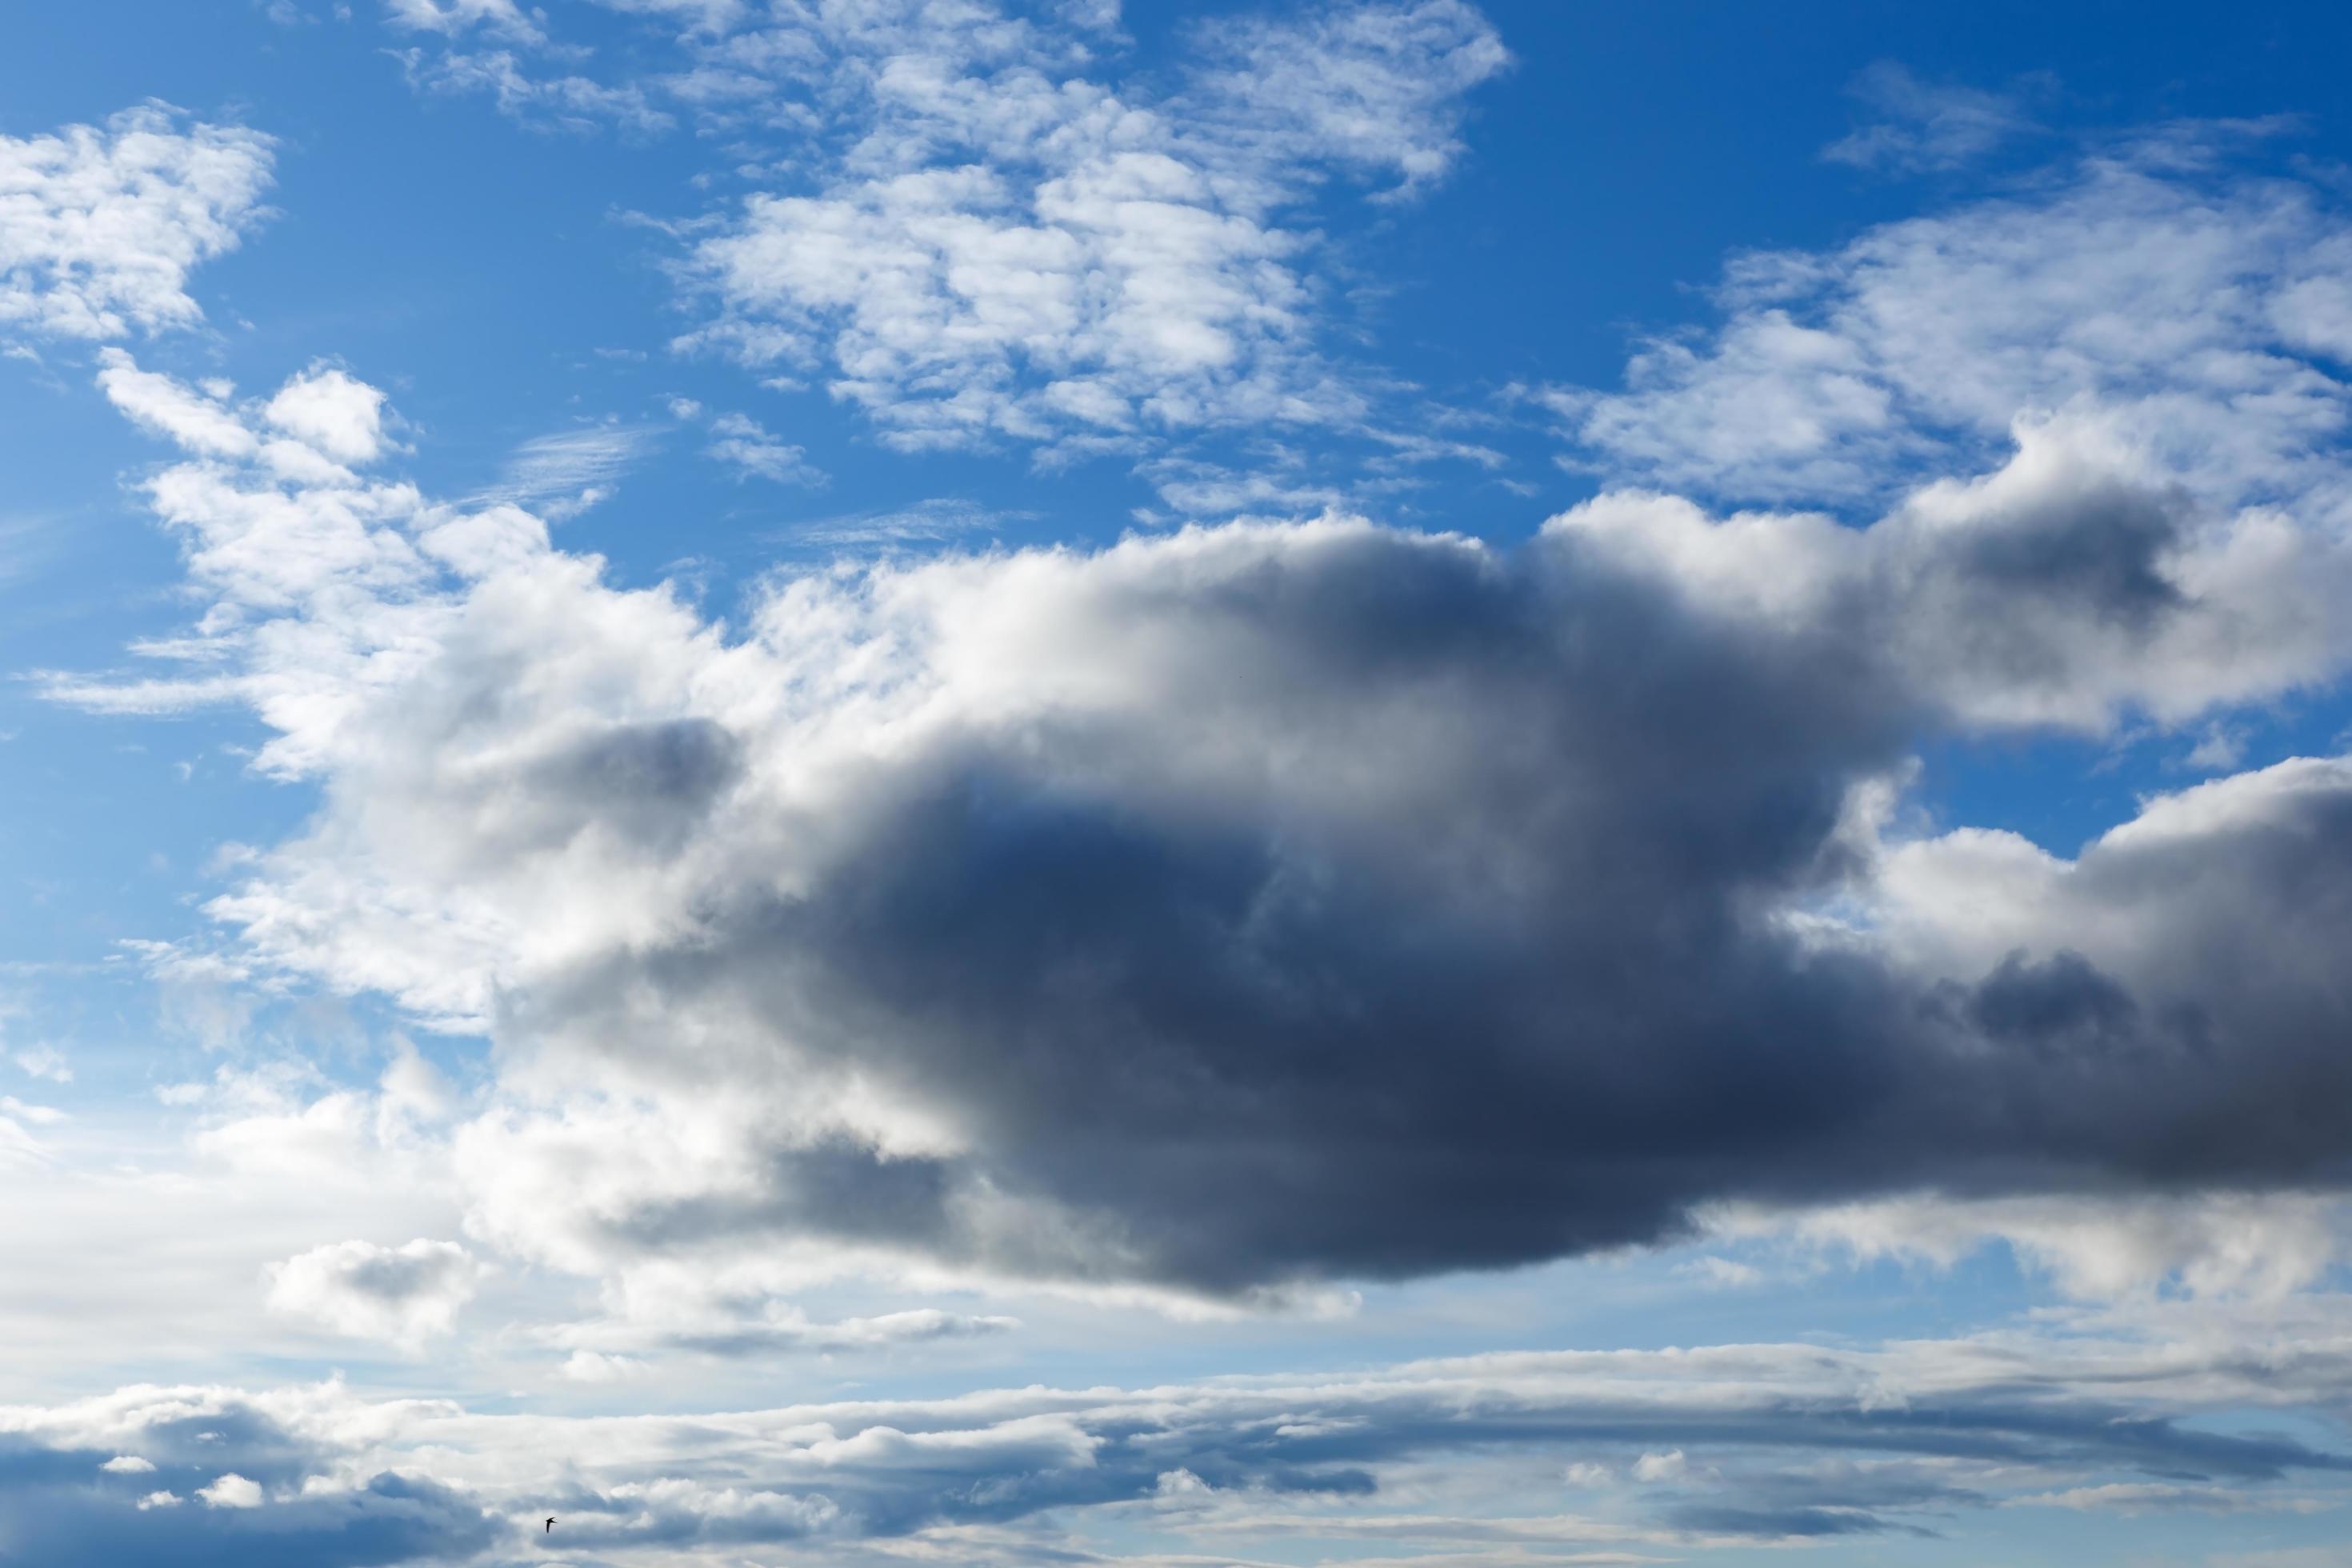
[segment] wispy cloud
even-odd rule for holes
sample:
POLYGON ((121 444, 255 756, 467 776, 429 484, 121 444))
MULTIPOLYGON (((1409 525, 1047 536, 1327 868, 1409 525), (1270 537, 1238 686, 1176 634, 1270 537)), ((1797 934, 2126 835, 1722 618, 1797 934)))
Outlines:
POLYGON ((478 503, 507 502, 525 507, 559 521, 611 496, 622 476, 662 440, 664 432, 659 426, 601 424, 532 438, 515 449, 503 466, 499 482, 471 498, 478 503))
POLYGON ((705 448, 707 454, 732 468, 739 479, 758 478, 774 482, 807 486, 823 485, 826 476, 807 460, 803 447, 782 440, 751 416, 738 413, 722 413, 710 420, 711 439, 705 448))
POLYGON ((2041 131, 2028 106, 2054 93, 2055 81, 2043 76, 2026 78, 2006 92, 1923 80, 1899 63, 1881 60, 1858 75, 1851 89, 1870 117, 1847 135, 1823 149, 1821 156, 1831 162, 1895 173, 1916 173, 1954 169, 2041 131))
POLYGON ((937 497, 898 508, 833 515, 795 523, 772 536, 779 542, 824 546, 940 542, 1001 529, 1003 525, 1032 521, 1036 513, 987 508, 967 500, 937 497))

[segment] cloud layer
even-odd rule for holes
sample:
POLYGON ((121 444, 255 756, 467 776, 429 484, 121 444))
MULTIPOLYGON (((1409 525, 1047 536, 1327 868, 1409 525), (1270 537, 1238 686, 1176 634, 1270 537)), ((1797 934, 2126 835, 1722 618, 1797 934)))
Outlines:
POLYGON ((785 1544, 807 1560, 845 1563, 940 1556, 981 1563, 1031 1562, 1073 1550, 1134 1563, 1381 1541, 1404 1552, 1633 1553, 1635 1561, 1664 1553, 1927 1532, 1959 1514, 1997 1507, 2290 1511, 2340 1504, 2347 1458, 2284 1436, 2207 1430, 2194 1417, 2227 1400, 2255 1409, 2343 1394, 2336 1365, 2277 1368, 2238 1349, 2249 1322, 2174 1320, 2127 1330, 2087 1321, 2063 1333, 1916 1342, 1852 1349, 1768 1343, 1696 1351, 1505 1353, 1403 1363, 1340 1375, 1236 1377, 1149 1388, 982 1390, 943 1399, 881 1398, 702 1415, 572 1417, 479 1413, 446 1400, 369 1400, 334 1383, 255 1392, 220 1387, 135 1387, 68 1405, 0 1409, 0 1546, 37 1559, 312 1564, 503 1560, 555 1515, 562 1550, 619 1563, 721 1561, 746 1549, 785 1544), (1569 1478, 1551 1512, 1499 1514, 1482 1504, 1493 1481, 1533 1468, 1569 1478))

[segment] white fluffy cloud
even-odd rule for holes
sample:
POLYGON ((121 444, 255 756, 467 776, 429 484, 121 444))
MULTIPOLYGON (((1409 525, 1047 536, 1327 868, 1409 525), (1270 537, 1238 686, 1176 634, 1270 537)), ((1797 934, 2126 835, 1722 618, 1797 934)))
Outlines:
POLYGON ((323 455, 343 463, 368 464, 379 456, 384 444, 382 418, 383 394, 332 366, 318 365, 287 383, 262 410, 266 420, 323 455))
POLYGON ((115 406, 144 429, 166 437, 191 451, 221 458, 247 458, 259 451, 259 441, 247 425, 215 398, 169 377, 142 370, 121 349, 110 348, 100 351, 99 384, 115 406))
POLYGON ((1712 333, 1654 340, 1632 360, 1623 391, 1554 394, 1591 465, 1615 479, 1648 480, 1734 501, 1874 503, 1955 465, 1978 467, 2019 429, 2059 418, 2103 425, 2146 455, 2153 470, 2217 505, 2289 501, 2341 524, 2348 500, 2336 448, 2346 425, 2347 390, 2337 372, 2343 272, 2352 251, 2352 225, 2311 186, 2221 174, 2210 146, 2178 139, 2105 152, 2027 193, 1877 226, 1834 252, 1749 254, 1733 261, 1717 295, 1727 318, 1712 333))
POLYGON ((1946 977, 1994 963, 2015 948, 2075 952, 2149 996, 2184 998, 2192 988, 2275 989, 2320 983, 2334 961, 2317 931, 2291 922, 2272 931, 2257 953, 2227 938, 2230 932, 2316 894, 2326 861, 2320 855, 2329 826, 2352 811, 2352 758, 2300 758, 2148 799, 2135 817, 2101 836, 2073 859, 2051 854, 2014 834, 1972 829, 1895 840, 1878 850, 1869 904, 1862 913, 1874 936, 1925 972, 1946 977), (2232 975, 2220 971, 2251 962, 2260 967, 2232 975), (2173 896, 2149 898, 2160 887, 2173 896))
POLYGON ((1685 1454, 1679 1448, 1643 1453, 1634 1462, 1632 1472, 1635 1480, 1653 1484, 1680 1479, 1685 1474, 1687 1468, 1685 1454))
POLYGON ((196 1495, 206 1507, 219 1509, 253 1509, 263 1505, 264 1496, 261 1487, 254 1480, 234 1473, 221 1475, 212 1485, 198 1489, 196 1495))
POLYGON ((2179 495, 2163 464, 2113 418, 2080 414, 2018 426, 2015 449, 1997 469, 1973 479, 1941 479, 1915 489, 1868 528, 1849 527, 1818 512, 1752 511, 1717 517, 1680 496, 1613 490, 1550 521, 1548 531, 1574 539, 1717 614, 1790 632, 1811 623, 1865 621, 1916 689, 1931 692, 1973 726, 2064 726, 2095 732, 2137 711, 2169 723, 2336 677, 2352 653, 2341 610, 2352 598, 2352 535, 2336 527, 2326 497, 2305 508, 2196 506, 2179 495))
POLYGON ((321 1246, 269 1267, 268 1303, 272 1311, 309 1321, 341 1334, 387 1342, 409 1348, 454 1331, 458 1314, 477 1291, 481 1271, 475 1258, 460 1245, 418 1238, 394 1248, 356 1240, 321 1246))
POLYGON ((737 221, 696 247, 688 274, 721 305, 720 318, 694 337, 752 361, 822 367, 833 393, 868 410, 894 444, 913 447, 1010 437, 1091 450, 1206 426, 1321 424, 1357 416, 1363 404, 1315 351, 1317 299, 1299 265, 1309 241, 1286 220, 1327 169, 1414 185, 1440 177, 1456 155, 1461 97, 1507 61, 1491 27, 1460 0, 1314 9, 1285 21, 1239 20, 1203 31, 1204 65, 1174 98, 1154 100, 1089 78, 1102 38, 973 6, 939 26, 884 7, 821 13, 698 44, 708 71, 732 68, 755 100, 823 93, 835 153, 809 190, 752 195, 737 221))
POLYGON ((100 341, 195 323, 203 313, 185 289, 189 271, 201 261, 232 249, 261 214, 259 203, 271 180, 273 142, 257 132, 190 121, 164 106, 152 105, 115 114, 103 128, 76 125, 52 135, 22 139, 0 136, 0 327, 100 341))

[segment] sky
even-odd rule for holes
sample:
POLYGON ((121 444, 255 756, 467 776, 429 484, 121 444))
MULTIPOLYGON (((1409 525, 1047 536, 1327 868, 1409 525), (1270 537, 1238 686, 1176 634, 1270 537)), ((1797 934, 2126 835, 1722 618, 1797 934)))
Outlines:
POLYGON ((1664 1563, 2324 1568, 2352 1548, 2352 130, 2340 107, 2352 16, 2326 5, 1604 5, 1550 0, 89 0, 0 16, 0 1563, 1526 1568, 1664 1563))

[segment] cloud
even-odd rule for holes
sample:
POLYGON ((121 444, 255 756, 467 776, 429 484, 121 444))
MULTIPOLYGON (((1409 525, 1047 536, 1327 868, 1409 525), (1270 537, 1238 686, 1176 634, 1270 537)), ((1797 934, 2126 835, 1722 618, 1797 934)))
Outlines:
POLYGON ((1198 90, 1202 119, 1273 159, 1310 163, 1324 161, 1399 181, 1390 196, 1407 195, 1444 177, 1465 150, 1459 137, 1468 93, 1508 67, 1511 57, 1478 9, 1462 0, 1424 0, 1417 4, 1316 7, 1282 16, 1238 15, 1199 27, 1195 39, 1210 62, 1198 90))
POLYGON ((918 27, 869 12, 825 13, 698 45, 710 71, 726 65, 754 102, 824 98, 827 153, 806 189, 755 193, 720 231, 697 240, 681 275, 719 307, 716 320, 685 339, 747 361, 822 368, 832 394, 868 412, 890 444, 911 449, 1013 440, 1075 451, 1137 447, 1194 428, 1353 423, 1366 403, 1315 351, 1315 290, 1299 268, 1308 238, 1285 223, 1329 174, 1399 180, 1392 195, 1440 178, 1456 157, 1462 97, 1507 61, 1491 26, 1458 0, 1309 9, 1293 19, 1230 21, 1196 29, 1199 65, 1174 96, 1158 100, 1076 73, 1100 61, 1093 29, 970 7, 950 26, 918 27))
POLYGON ((111 116, 104 127, 71 126, 55 134, 22 139, 0 136, 0 331, 12 326, 52 336, 100 340, 194 325, 203 313, 185 291, 187 274, 200 262, 232 250, 263 214, 259 202, 271 182, 274 142, 259 132, 192 121, 169 106, 151 104, 111 116))
POLYGON ((167 437, 188 450, 226 458, 248 458, 259 450, 259 440, 242 420, 215 399, 166 376, 140 370, 131 357, 117 348, 101 350, 99 384, 113 405, 144 429, 167 437))
POLYGON ((2265 1498, 2230 1489, 2184 1486, 2161 1482, 2112 1483, 2008 1500, 2007 1507, 2059 1507, 2077 1511, 2132 1513, 2189 1510, 2222 1513, 2315 1506, 2305 1500, 2265 1498))
POLYGON ((397 54, 410 84, 423 90, 448 94, 488 92, 500 112, 531 128, 589 134, 610 125, 637 135, 652 135, 673 128, 675 117, 652 106, 642 89, 633 84, 608 86, 578 75, 533 75, 510 49, 467 53, 452 50, 435 56, 411 48, 397 54))
POLYGON ((1394 1542, 1398 1550, 1503 1551, 1537 1544, 1653 1556, 1845 1534, 1918 1532, 1921 1521, 1999 1506, 2130 1509, 2210 1506, 2225 1491, 2249 1508, 2305 1509, 2340 1501, 2347 1458, 2284 1436, 2205 1429, 2195 1417, 2226 1401, 2326 1400, 2341 1393, 2334 1368, 2244 1355, 2243 1325, 2166 1324, 2129 1336, 2059 1328, 2046 1333, 1842 1347, 1769 1343, 1673 1351, 1517 1352, 1380 1366, 1338 1375, 1258 1374, 1157 1387, 983 1389, 939 1398, 863 1398, 717 1414, 564 1416, 479 1411, 444 1400, 364 1399, 337 1383, 264 1391, 140 1387, 59 1406, 9 1408, 0 1476, 0 1540, 34 1561, 346 1563, 455 1560, 514 1540, 511 1521, 557 1514, 570 1552, 665 1552, 687 1563, 779 1544, 855 1561, 861 1543, 979 1563, 1035 1562, 1140 1521, 1194 1552, 1230 1560, 1236 1545, 1302 1541, 1394 1542), (1495 1479, 1564 1455, 1596 1481, 1622 1469, 1652 1484, 1593 1494, 1589 1512, 1513 1518, 1491 1508, 1495 1479), (163 1477, 178 1494, 236 1496, 260 1506, 191 1509, 167 1526, 137 1507, 163 1477), (153 1472, 110 1477, 95 1457, 126 1446, 152 1458, 153 1472))
POLYGON ((308 1320, 342 1335, 389 1342, 413 1350, 427 1339, 453 1332, 458 1313, 475 1294, 482 1270, 462 1246, 418 1238, 396 1248, 357 1240, 324 1245, 268 1267, 268 1305, 273 1312, 308 1320))
POLYGON ((1680 1448, 1659 1452, 1643 1453, 1633 1464, 1632 1473, 1636 1480, 1646 1483, 1678 1480, 1685 1474, 1687 1467, 1685 1456, 1680 1448))
POLYGON ((262 1489, 258 1484, 244 1477, 232 1473, 223 1475, 212 1485, 198 1489, 196 1495, 207 1508, 225 1509, 249 1509, 261 1507, 264 1500, 262 1489))
POLYGON ((1788 1237, 1813 1247, 1841 1250, 1861 1259, 1895 1258, 1948 1268, 1990 1242, 2005 1242, 2024 1264, 2050 1275, 2063 1294, 2079 1300, 2106 1300, 2149 1295, 2169 1287, 2195 1297, 2275 1300, 2315 1284, 2345 1252, 2342 1201, 2323 1195, 2289 1194, 2161 1195, 2118 1198, 2037 1196, 1969 1200, 1915 1195, 1779 1215, 1728 1208, 1708 1215, 1708 1227, 1732 1237, 1788 1237))
POLYGON ((948 542, 970 534, 992 532, 1003 523, 1032 521, 1034 513, 995 510, 961 498, 932 498, 897 509, 842 514, 794 523, 777 536, 782 541, 814 546, 887 545, 948 542))
POLYGON ((478 28, 527 43, 543 43, 546 37, 539 24, 512 0, 387 0, 387 20, 397 28, 454 36, 478 28))
POLYGON ((917 1309, 829 1323, 812 1322, 797 1310, 772 1306, 762 1315, 734 1315, 707 1311, 667 1321, 628 1320, 562 1326, 545 1333, 551 1344, 576 1347, 566 1374, 591 1377, 615 1364, 632 1368, 645 1353, 665 1351, 730 1359, 780 1354, 837 1352, 1000 1334, 1018 1329, 1018 1319, 949 1313, 934 1309, 917 1309), (585 1371, 570 1371, 585 1355, 585 1371))
POLYGON ((551 521, 561 521, 611 496, 620 478, 659 439, 659 432, 647 427, 603 424, 531 438, 519 446, 505 462, 499 482, 469 498, 476 503, 504 503, 533 509, 551 521))
POLYGON ((588 1275, 756 1256, 770 1295, 844 1269, 1251 1298, 1345 1279, 1504 1265, 1680 1235, 1708 1205, 2324 1185, 2352 1142, 2343 1065, 2311 1044, 2340 1034, 2333 905, 2310 891, 2352 853, 2347 763, 2313 759, 2155 800, 2070 869, 1994 836, 1890 837, 1886 806, 1923 736, 2107 728, 2139 711, 2184 723, 2342 668, 2343 550, 2283 511, 2216 512, 2095 423, 2052 420, 1990 473, 1923 486, 1867 529, 1619 491, 1567 512, 1515 551, 1339 516, 782 575, 724 632, 666 587, 625 592, 511 505, 468 512, 356 476, 299 486, 198 449, 148 482, 223 613, 207 622, 218 687, 278 730, 258 765, 326 784, 320 815, 209 905, 249 972, 385 994, 421 1017, 497 1034, 501 1085, 450 1144, 475 1240, 588 1275))
POLYGON ((72 1082, 74 1076, 73 1069, 64 1055, 52 1046, 44 1045, 14 1051, 11 1058, 18 1068, 29 1076, 62 1084, 72 1082))
POLYGON ((475 1500, 406 1466, 399 1469, 362 1463, 373 1446, 364 1433, 413 1419, 426 1407, 395 1401, 372 1407, 332 1384, 252 1394, 215 1388, 139 1386, 51 1407, 16 1405, 0 1412, 0 1550, 27 1562, 104 1562, 133 1568, 178 1563, 214 1568, 345 1568, 421 1561, 468 1561, 508 1533, 475 1500), (143 1464, 99 1464, 99 1455, 126 1448, 143 1464))
POLYGON ((294 437, 322 455, 343 464, 363 464, 373 461, 384 447, 382 418, 383 393, 332 366, 318 365, 287 383, 262 410, 268 424, 294 437))
POLYGON ((739 478, 759 478, 776 482, 805 485, 823 482, 823 473, 806 461, 803 447, 786 444, 749 416, 730 412, 718 416, 710 422, 714 438, 705 448, 707 454, 734 468, 739 478))
POLYGON ((2023 96, 2044 96, 2050 84, 2044 79, 2030 79, 2023 93, 1999 93, 1956 85, 1926 83, 1895 61, 1880 61, 1860 72, 1850 89, 1874 118, 1822 152, 1825 161, 1903 174, 1951 169, 1984 156, 2007 142, 2039 130, 2021 100, 2023 96))
POLYGON ((1711 332, 1659 337, 1632 358, 1622 391, 1554 393, 1583 461, 1612 479, 1669 485, 1725 500, 1876 505, 1956 464, 1981 464, 2024 429, 2059 419, 2105 425, 2167 479, 2219 506, 2278 502, 2326 511, 2347 504, 2339 453, 2347 393, 2335 368, 2336 297, 2352 233, 2335 203, 2306 184, 2237 176, 2172 142, 2090 155, 2014 195, 1877 226, 1835 251, 1755 253, 1735 258, 1717 293, 1726 316, 1711 332))

